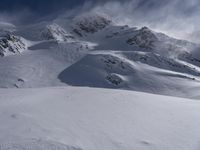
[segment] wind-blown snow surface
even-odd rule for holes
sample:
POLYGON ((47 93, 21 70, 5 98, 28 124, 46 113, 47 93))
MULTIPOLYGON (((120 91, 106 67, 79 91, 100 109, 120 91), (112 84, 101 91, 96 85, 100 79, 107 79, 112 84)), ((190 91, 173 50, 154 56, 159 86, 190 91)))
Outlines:
POLYGON ((18 150, 26 149, 35 150, 86 150, 131 150, 135 149, 144 150, 200 150, 200 102, 193 100, 154 95, 129 91, 88 88, 70 87, 62 88, 27 89, 0 89, 0 149, 3 150, 13 149, 18 150))

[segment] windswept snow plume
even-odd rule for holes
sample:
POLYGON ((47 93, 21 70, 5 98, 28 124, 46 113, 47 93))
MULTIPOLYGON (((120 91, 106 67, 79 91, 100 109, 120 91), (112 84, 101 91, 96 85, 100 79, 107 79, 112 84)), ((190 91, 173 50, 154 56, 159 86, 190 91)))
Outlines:
POLYGON ((92 11, 96 12, 100 12, 108 15, 112 17, 117 23, 122 24, 129 24, 129 25, 142 27, 143 26, 148 26, 155 30, 164 32, 172 36, 179 38, 185 39, 199 43, 199 33, 200 29, 199 26, 200 2, 197 0, 193 0, 189 1, 185 0, 164 0, 160 1, 154 0, 131 0, 123 1, 117 0, 119 1, 108 1, 97 6, 92 8, 92 11))

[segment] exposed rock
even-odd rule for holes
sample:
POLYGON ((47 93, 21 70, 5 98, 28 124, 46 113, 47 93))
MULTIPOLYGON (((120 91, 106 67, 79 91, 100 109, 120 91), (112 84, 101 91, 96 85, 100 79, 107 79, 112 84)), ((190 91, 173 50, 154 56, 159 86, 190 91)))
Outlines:
POLYGON ((93 15, 91 16, 81 16, 74 19, 74 23, 75 22, 73 26, 72 27, 73 32, 80 36, 83 36, 85 32, 86 33, 94 33, 99 31, 103 29, 110 24, 111 24, 111 21, 108 19, 104 17, 97 15, 93 15))
POLYGON ((150 30, 146 27, 142 27, 144 28, 141 28, 135 36, 127 40, 127 43, 131 45, 136 45, 142 48, 152 49, 154 46, 154 42, 158 40, 158 39, 155 34, 150 31, 152 30, 150 30))
POLYGON ((1 36, 0 39, 0 55, 3 56, 14 53, 19 53, 26 49, 26 45, 23 41, 23 39, 17 36, 15 36, 11 34, 7 34, 9 33, 6 34, 1 36))
POLYGON ((112 84, 116 86, 120 85, 123 81, 118 75, 114 74, 109 74, 106 78, 106 80, 110 82, 112 84))
POLYGON ((70 34, 66 32, 63 28, 58 25, 54 23, 55 24, 47 25, 47 26, 45 30, 43 31, 41 35, 44 39, 49 40, 54 40, 62 42, 63 41, 69 41, 75 38, 70 34))

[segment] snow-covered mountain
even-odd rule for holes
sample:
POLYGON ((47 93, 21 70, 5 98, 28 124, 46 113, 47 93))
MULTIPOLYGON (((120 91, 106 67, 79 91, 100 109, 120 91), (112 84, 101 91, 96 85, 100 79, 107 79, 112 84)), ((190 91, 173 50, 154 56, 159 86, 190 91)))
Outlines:
POLYGON ((51 21, 43 21, 33 24, 15 26, 9 23, 0 23, 0 150, 136 150, 163 150, 167 149, 178 150, 199 150, 200 127, 199 114, 200 105, 199 101, 191 99, 200 99, 200 45, 190 42, 173 38, 161 33, 156 32, 147 27, 131 27, 127 25, 120 26, 114 23, 111 18, 96 14, 87 14, 70 17, 61 16, 51 21), (157 95, 147 93, 193 98, 188 99, 157 95))
POLYGON ((14 54, 11 56, 0 58, 0 74, 3 78, 0 79, 0 87, 15 87, 19 88, 28 87, 43 87, 65 85, 98 87, 133 90, 161 94, 173 95, 187 97, 194 97, 199 85, 200 65, 199 45, 183 40, 179 40, 168 36, 162 33, 158 33, 146 27, 139 28, 135 27, 129 27, 128 25, 120 26, 114 23, 110 18, 96 14, 87 14, 68 19, 61 17, 52 21, 44 22, 23 26, 15 27, 15 30, 1 37, 1 55, 14 54), (21 52, 21 56, 16 54, 21 52))

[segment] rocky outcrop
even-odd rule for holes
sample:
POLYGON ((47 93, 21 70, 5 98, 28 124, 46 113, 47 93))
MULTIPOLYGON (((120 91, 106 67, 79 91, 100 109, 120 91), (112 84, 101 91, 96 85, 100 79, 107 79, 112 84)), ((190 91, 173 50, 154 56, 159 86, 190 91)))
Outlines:
POLYGON ((3 56, 15 53, 19 53, 23 51, 27 48, 25 43, 23 39, 20 37, 7 33, 8 34, 2 35, 1 34, 0 41, 0 56, 3 56))
POLYGON ((72 28, 73 32, 79 36, 83 36, 88 33, 94 33, 99 31, 103 29, 110 24, 111 24, 111 21, 108 19, 104 17, 97 15, 93 15, 89 16, 84 16, 78 17, 74 19, 74 25, 72 25, 72 28))
POLYGON ((58 25, 54 23, 55 24, 47 25, 45 30, 43 31, 41 35, 44 38, 42 39, 49 40, 55 40, 61 42, 66 41, 70 41, 75 38, 70 34, 66 32, 63 28, 58 25))
POLYGON ((154 42, 158 40, 158 39, 155 34, 150 31, 152 30, 150 30, 146 27, 144 27, 140 29, 136 35, 131 38, 130 37, 127 41, 127 43, 131 45, 135 45, 140 47, 143 48, 152 49, 154 46, 154 42))

